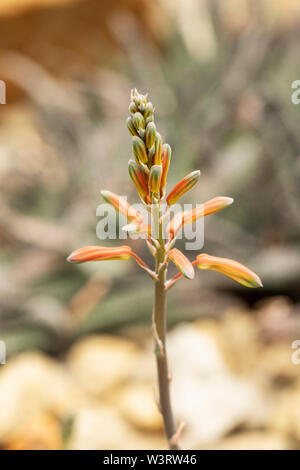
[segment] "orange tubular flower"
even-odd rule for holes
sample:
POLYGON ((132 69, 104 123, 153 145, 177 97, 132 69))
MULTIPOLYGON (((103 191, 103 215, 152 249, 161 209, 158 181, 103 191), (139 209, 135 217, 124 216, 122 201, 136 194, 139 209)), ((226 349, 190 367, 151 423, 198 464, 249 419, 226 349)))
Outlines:
POLYGON ((78 249, 71 253, 67 259, 68 262, 75 263, 82 263, 90 261, 115 260, 125 260, 129 259, 132 254, 132 249, 128 246, 112 247, 92 246, 88 246, 78 249))
POLYGON ((201 171, 197 170, 192 172, 187 175, 180 181, 179 181, 169 194, 166 199, 167 205, 171 205, 176 203, 180 197, 193 187, 198 181, 200 176, 200 172, 201 171))
POLYGON ((212 270, 217 271, 230 278, 240 284, 250 288, 263 287, 262 283, 258 275, 240 263, 227 258, 216 257, 206 254, 199 254, 196 259, 196 264, 199 269, 208 270, 212 270))
POLYGON ((196 221, 201 217, 213 214, 225 208, 233 203, 233 199, 229 197, 216 197, 189 212, 180 212, 174 216, 167 227, 166 231, 169 237, 173 239, 184 224, 190 224, 196 221))
POLYGON ((194 278, 194 269, 192 264, 184 255, 181 251, 176 248, 174 248, 170 251, 169 256, 169 258, 176 266, 185 278, 192 279, 194 278))
POLYGON ((116 211, 125 216, 131 221, 135 221, 136 220, 141 222, 143 220, 141 214, 131 206, 127 203, 127 201, 116 194, 112 192, 105 190, 101 190, 103 191, 100 191, 103 198, 109 203, 113 205, 116 210, 116 211))
POLYGON ((202 216, 207 216, 215 213, 225 208, 233 203, 233 198, 227 197, 215 197, 197 208, 191 211, 184 214, 184 224, 188 224, 192 223, 202 216))

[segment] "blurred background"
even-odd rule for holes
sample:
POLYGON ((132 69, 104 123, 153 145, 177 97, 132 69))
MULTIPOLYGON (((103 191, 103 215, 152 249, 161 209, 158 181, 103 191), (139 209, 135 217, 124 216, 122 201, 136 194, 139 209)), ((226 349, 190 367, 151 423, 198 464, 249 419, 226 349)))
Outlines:
MULTIPOLYGON (((205 220, 205 252, 242 261, 261 276, 265 289, 245 289, 216 273, 197 272, 195 281, 182 281, 169 293, 169 353, 173 368, 172 393, 176 418, 187 423, 181 442, 185 448, 234 449, 300 449, 300 366, 291 343, 300 337, 300 225, 299 210, 300 180, 300 107, 291 103, 292 81, 299 79, 300 5, 298 0, 155 0, 151 2, 144 0, 0 0, 0 79, 7 83, 7 105, 0 105, 0 340, 7 344, 6 365, 0 365, 0 448, 6 449, 165 449, 161 420, 153 400, 156 377, 151 336, 152 282, 132 263, 110 262, 71 266, 65 260, 70 251, 85 245, 110 244, 96 239, 96 208, 101 202, 100 190, 105 188, 127 197, 132 204, 138 200, 126 170, 132 147, 125 123, 131 87, 149 93, 156 110, 156 123, 163 137, 173 149, 169 188, 189 171, 201 168, 201 181, 184 200, 201 203, 215 196, 233 196, 235 205, 205 220)), ((143 258, 150 261, 142 240, 129 242, 143 258)))

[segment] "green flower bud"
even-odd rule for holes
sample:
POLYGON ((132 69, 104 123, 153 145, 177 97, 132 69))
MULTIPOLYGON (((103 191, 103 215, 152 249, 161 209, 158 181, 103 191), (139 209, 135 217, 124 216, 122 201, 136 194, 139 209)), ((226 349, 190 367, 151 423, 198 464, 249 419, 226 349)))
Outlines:
POLYGON ((142 139, 136 136, 134 136, 132 140, 133 148, 133 152, 136 158, 137 158, 143 163, 147 163, 148 159, 147 152, 145 145, 142 139))
POLYGON ((148 102, 146 106, 145 107, 144 114, 144 118, 146 119, 150 117, 151 115, 152 117, 153 111, 154 111, 153 106, 151 102, 148 102))
POLYGON ((127 119, 127 127, 129 131, 132 136, 136 136, 137 134, 137 132, 135 128, 131 118, 129 116, 127 119))
POLYGON ((145 176, 142 170, 136 163, 134 160, 129 160, 128 164, 128 168, 129 174, 131 178, 136 186, 138 192, 142 199, 146 200, 146 199, 148 195, 148 189, 145 176))
POLYGON ((161 186, 162 190, 165 188, 167 181, 167 177, 171 159, 171 155, 172 153, 171 148, 169 144, 165 143, 162 148, 162 169, 163 169, 161 182, 161 186))
POLYGON ((139 112, 135 112, 132 117, 133 123, 136 129, 139 130, 140 128, 145 129, 145 122, 143 117, 141 113, 139 112))
POLYGON ((162 172, 162 167, 158 165, 153 165, 151 168, 149 176, 148 185, 149 189, 152 193, 157 194, 160 192, 160 187, 162 172))
POLYGON ((155 141, 156 133, 156 127, 154 123, 149 123, 146 128, 146 133, 145 135, 146 145, 149 150, 153 145, 155 141))
POLYGON ((157 132, 156 134, 154 146, 155 146, 155 151, 153 159, 153 164, 157 165, 161 165, 162 146, 162 139, 159 133, 157 132))
POLYGON ((131 102, 129 106, 129 112, 133 114, 137 112, 138 110, 138 109, 135 104, 134 102, 131 102))

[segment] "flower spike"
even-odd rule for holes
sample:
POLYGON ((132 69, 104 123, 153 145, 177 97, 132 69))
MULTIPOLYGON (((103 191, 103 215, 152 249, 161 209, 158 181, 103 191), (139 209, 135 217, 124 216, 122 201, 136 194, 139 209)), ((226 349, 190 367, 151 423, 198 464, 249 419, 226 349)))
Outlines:
POLYGON ((182 274, 182 275, 188 279, 193 279, 194 277, 194 269, 192 264, 184 255, 181 251, 176 248, 173 248, 169 253, 169 258, 176 266, 182 274))
POLYGON ((180 197, 193 187, 198 181, 200 176, 200 172, 201 171, 197 170, 192 172, 187 175, 180 181, 179 181, 169 194, 166 199, 168 205, 171 205, 176 203, 180 197))
POLYGON ((88 246, 78 249, 71 253, 67 259, 68 262, 73 263, 82 263, 90 261, 115 260, 125 260, 129 259, 132 254, 132 250, 129 246, 113 247, 91 246, 88 246))
POLYGON ((112 204, 117 211, 132 221, 137 220, 141 222, 143 219, 140 213, 127 203, 127 201, 114 193, 106 190, 105 190, 100 191, 100 192, 102 196, 108 203, 112 204))
POLYGON ((196 264, 199 269, 208 270, 212 270, 217 271, 230 278, 234 280, 238 283, 247 287, 254 288, 259 287, 263 287, 262 283, 258 275, 240 263, 230 259, 226 258, 217 257, 206 254, 199 254, 196 259, 196 264))
POLYGON ((147 221, 143 219, 142 214, 129 205, 125 199, 109 191, 101 191, 103 198, 112 205, 121 214, 126 216, 127 220, 123 230, 133 238, 143 237, 148 248, 155 261, 154 270, 144 262, 142 258, 128 246, 112 247, 88 246, 75 251, 67 258, 70 263, 82 263, 90 261, 113 260, 126 260, 130 258, 155 281, 153 317, 153 333, 158 374, 159 394, 159 408, 163 418, 165 434, 171 450, 179 450, 180 446, 178 441, 183 427, 182 423, 177 427, 172 411, 169 386, 172 374, 167 356, 166 341, 166 292, 184 276, 188 279, 194 279, 194 265, 200 269, 217 271, 245 286, 250 287, 262 286, 261 280, 255 273, 238 262, 201 253, 192 263, 180 250, 173 248, 179 231, 184 224, 190 224, 202 217, 218 212, 232 203, 234 199, 226 197, 216 197, 190 211, 177 213, 172 220, 167 222, 170 212, 176 207, 170 207, 199 181, 200 171, 193 171, 180 180, 166 197, 167 178, 172 154, 170 146, 165 144, 155 125, 154 108, 148 98, 148 94, 143 95, 133 88, 131 95, 127 125, 132 141, 132 158, 128 163, 129 174, 136 187, 142 203, 150 217, 147 221), (168 268, 171 261, 177 268, 174 277, 168 278, 168 268), (164 236, 167 230, 169 238, 166 242, 164 236))

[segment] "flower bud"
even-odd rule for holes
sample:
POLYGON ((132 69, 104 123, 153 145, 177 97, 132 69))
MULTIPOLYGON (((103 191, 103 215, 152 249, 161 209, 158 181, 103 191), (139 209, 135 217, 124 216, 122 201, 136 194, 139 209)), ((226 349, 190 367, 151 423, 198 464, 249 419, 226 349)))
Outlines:
POLYGON ((148 159, 147 152, 145 145, 143 141, 140 137, 136 136, 132 139, 133 148, 133 152, 136 158, 137 158, 143 163, 147 163, 148 159))
POLYGON ((161 188, 163 192, 167 182, 167 177, 171 159, 172 152, 169 144, 165 143, 162 148, 162 171, 161 188))
POLYGON ((153 165, 151 168, 149 176, 148 185, 150 192, 155 194, 159 194, 160 190, 161 177, 162 173, 162 167, 158 165, 153 165))
POLYGON ((155 141, 156 133, 156 127, 154 123, 152 122, 151 122, 147 125, 146 129, 146 133, 145 135, 146 145, 149 150, 153 145, 155 141))
POLYGON ((153 162, 154 155, 155 153, 155 149, 154 145, 153 145, 148 152, 148 167, 150 168, 152 166, 153 162))
POLYGON ((145 122, 143 117, 141 113, 139 112, 137 112, 132 115, 133 124, 138 132, 140 128, 143 129, 145 129, 145 122))
POLYGON ((200 172, 201 171, 197 170, 190 173, 181 180, 171 191, 167 197, 166 201, 168 205, 171 205, 176 203, 180 197, 184 194, 190 189, 198 182, 200 176, 200 172))
POLYGON ((127 127, 131 135, 134 136, 138 135, 132 120, 132 118, 128 117, 127 120, 127 127))
POLYGON ((153 164, 157 165, 161 165, 162 146, 162 139, 159 133, 157 131, 154 144, 155 148, 155 151, 153 159, 153 164))
POLYGON ((129 112, 133 114, 139 111, 138 110, 138 109, 135 103, 133 102, 131 102, 129 106, 129 112))
POLYGON ((129 174, 135 185, 140 196, 143 200, 146 200, 149 193, 145 175, 142 170, 133 159, 129 160, 128 165, 129 174))
POLYGON ((153 111, 154 111, 153 106, 151 102, 148 102, 146 106, 145 105, 144 114, 144 119, 146 119, 150 117, 151 115, 152 117, 153 111))

